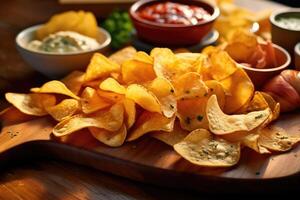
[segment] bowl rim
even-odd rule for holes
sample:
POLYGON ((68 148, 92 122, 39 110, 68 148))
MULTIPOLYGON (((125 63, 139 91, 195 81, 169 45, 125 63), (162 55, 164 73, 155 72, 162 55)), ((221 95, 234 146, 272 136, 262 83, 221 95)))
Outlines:
POLYGON ((289 53, 282 47, 276 44, 272 43, 273 46, 280 51, 286 56, 286 62, 283 64, 277 67, 273 68, 260 69, 256 68, 248 67, 241 64, 238 64, 244 69, 249 70, 247 71, 259 72, 263 72, 263 73, 279 71, 284 69, 290 65, 291 63, 291 57, 289 53))
POLYGON ((269 19, 271 23, 272 24, 277 27, 284 30, 295 32, 300 32, 300 30, 289 29, 279 25, 277 21, 275 20, 276 16, 277 16, 281 14, 288 13, 296 13, 294 12, 300 13, 300 8, 283 8, 285 9, 281 9, 273 11, 270 16, 269 19))
POLYGON ((19 32, 16 37, 15 40, 16 45, 20 48, 31 53, 32 53, 49 56, 69 56, 86 54, 98 51, 105 48, 110 45, 112 38, 111 40, 111 36, 108 31, 107 31, 101 27, 97 27, 99 28, 97 29, 105 35, 105 39, 103 43, 100 44, 100 46, 94 49, 82 51, 74 52, 70 52, 60 53, 52 52, 36 51, 28 48, 24 45, 21 44, 20 41, 23 37, 33 32, 36 32, 37 29, 44 25, 45 24, 38 24, 26 28, 19 32))
MULTIPOLYGON (((129 13, 132 18, 137 21, 144 24, 156 27, 163 28, 184 28, 201 26, 207 24, 211 23, 217 19, 218 16, 219 18, 220 12, 219 8, 215 5, 211 3, 204 1, 198 1, 200 2, 204 4, 205 4, 213 9, 213 13, 209 19, 193 25, 175 24, 162 24, 149 21, 142 18, 137 15, 136 12, 140 7, 148 3, 154 2, 157 0, 138 0, 140 1, 136 1, 130 8, 129 13)), ((173 0, 169 0, 171 1, 173 0)))

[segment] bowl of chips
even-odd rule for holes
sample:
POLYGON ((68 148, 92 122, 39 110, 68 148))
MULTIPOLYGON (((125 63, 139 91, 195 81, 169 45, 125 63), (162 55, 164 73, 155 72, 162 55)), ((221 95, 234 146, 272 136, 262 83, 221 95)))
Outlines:
POLYGON ((147 42, 157 45, 170 46, 191 45, 199 43, 203 37, 207 35, 212 30, 213 24, 219 15, 220 11, 217 7, 209 3, 203 1, 189 0, 191 1, 176 0, 159 2, 152 0, 141 0, 132 5, 130 11, 130 15, 139 38, 147 42), (186 17, 184 13, 188 13, 186 17))
POLYGON ((59 78, 75 70, 84 70, 88 64, 92 55, 96 52, 104 53, 107 49, 111 42, 111 36, 105 29, 98 27, 95 17, 91 13, 80 11, 78 12, 71 11, 53 16, 47 23, 30 27, 25 29, 18 34, 16 38, 16 47, 23 58, 32 68, 50 78, 59 78), (80 21, 80 23, 76 23, 76 21, 80 21))

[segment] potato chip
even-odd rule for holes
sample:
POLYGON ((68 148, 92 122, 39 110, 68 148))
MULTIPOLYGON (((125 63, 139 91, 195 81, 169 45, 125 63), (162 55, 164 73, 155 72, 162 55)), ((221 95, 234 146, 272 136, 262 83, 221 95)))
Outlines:
POLYGON ((131 59, 133 60, 128 60, 123 63, 121 67, 122 71, 122 77, 124 82, 128 84, 137 83, 142 83, 150 81, 154 79, 155 78, 155 74, 153 69, 153 65, 146 62, 135 60, 131 59))
POLYGON ((151 132, 151 136, 171 146, 172 146, 182 141, 189 133, 188 131, 182 129, 180 125, 176 120, 174 126, 174 127, 172 131, 170 132, 160 131, 156 131, 152 133, 151 132))
POLYGON ((176 98, 179 99, 185 98, 186 99, 192 98, 203 97, 208 95, 208 89, 204 82, 202 81, 201 77, 198 73, 194 72, 190 72, 185 74, 184 74, 174 81, 174 83, 176 98))
POLYGON ((126 92, 126 88, 122 85, 118 83, 115 79, 111 78, 108 78, 104 80, 99 86, 101 90, 108 91, 120 94, 125 94, 126 92))
POLYGON ((243 69, 237 69, 235 73, 225 79, 221 81, 220 82, 225 90, 228 94, 227 96, 226 94, 226 102, 224 110, 225 113, 230 114, 235 112, 248 102, 249 102, 253 95, 255 89, 253 84, 250 79, 246 73, 243 69))
POLYGON ((86 87, 83 91, 81 97, 81 103, 82 111, 87 114, 89 114, 96 111, 110 106, 111 104, 111 103, 100 97, 96 91, 96 90, 90 87, 86 87))
POLYGON ((14 106, 23 113, 30 115, 39 116, 43 116, 48 114, 46 110, 44 109, 47 107, 54 106, 56 102, 56 100, 55 96, 48 94, 30 94, 10 93, 6 93, 5 96, 6 100, 14 106))
POLYGON ((261 135, 253 133, 255 134, 250 134, 244 137, 241 143, 245 146, 261 154, 267 154, 271 153, 268 149, 260 145, 258 141, 260 136, 261 135))
POLYGON ((146 53, 142 51, 138 51, 133 57, 133 61, 134 60, 145 63, 152 65, 153 65, 153 58, 146 53))
POLYGON ((147 133, 154 131, 164 131, 169 132, 173 130, 174 123, 175 119, 175 116, 171 118, 167 118, 162 115, 158 113, 154 113, 146 111, 144 111, 138 119, 127 139, 127 141, 131 141, 135 140, 144 135, 147 133))
POLYGON ((161 106, 159 101, 155 95, 150 91, 144 87, 140 85, 134 84, 130 85, 129 85, 126 92, 126 98, 127 98, 132 100, 143 108, 148 111, 153 112, 161 113, 161 106))
POLYGON ((91 127, 101 128, 112 132, 116 131, 120 129, 123 123, 124 110, 123 105, 119 104, 114 104, 111 108, 107 109, 104 111, 97 112, 89 115, 85 115, 81 114, 75 115, 60 122, 53 128, 53 134, 58 137, 64 136, 72 133, 81 129, 91 127))
POLYGON ((257 111, 265 109, 269 107, 268 103, 267 102, 261 92, 256 91, 254 94, 253 98, 251 99, 249 103, 246 104, 241 108, 236 112, 238 113, 247 113, 253 111, 257 111))
POLYGON ((243 131, 251 131, 258 127, 262 124, 267 120, 271 113, 270 109, 268 108, 265 109, 260 111, 254 111, 246 114, 234 115, 227 115, 223 112, 219 106, 218 102, 217 97, 216 95, 212 95, 209 99, 207 103, 206 111, 206 115, 208 119, 209 123, 209 130, 215 134, 218 135, 222 135, 243 131))
POLYGON ((125 111, 125 124, 128 130, 129 129, 133 126, 134 122, 135 124, 136 116, 136 111, 135 102, 133 100, 129 99, 128 99, 125 98, 123 102, 125 111))
POLYGON ((124 99, 124 95, 118 94, 119 93, 110 92, 99 90, 97 90, 97 94, 102 98, 105 100, 106 100, 111 103, 118 103, 123 101, 124 99))
POLYGON ((260 136, 258 141, 259 145, 260 145, 272 151, 287 151, 291 149, 293 145, 299 142, 300 140, 300 135, 298 134, 290 135, 283 129, 275 125, 272 125, 267 127, 260 130, 259 133, 260 136))
POLYGON ((176 76, 184 74, 184 70, 179 66, 176 66, 176 61, 177 59, 175 55, 170 49, 164 48, 154 48, 150 54, 152 58, 153 56, 154 62, 154 70, 157 77, 161 77, 166 78, 170 80, 174 79, 176 76))
POLYGON ((181 126, 184 129, 190 131, 200 128, 203 128, 208 129, 208 121, 206 115, 206 108, 207 102, 210 96, 214 94, 216 94, 219 100, 220 104, 220 105, 223 109, 225 101, 225 95, 224 91, 222 87, 217 81, 213 80, 205 82, 207 90, 207 94, 203 96, 199 96, 195 98, 187 99, 183 98, 177 101, 177 117, 179 118, 181 126))
POLYGON ((210 56, 210 60, 211 64, 209 69, 210 73, 213 78, 214 79, 218 81, 223 80, 236 72, 238 68, 237 65, 237 63, 224 51, 215 51, 217 52, 213 52, 210 56))
POLYGON ((55 120, 60 121, 72 116, 74 114, 79 110, 80 106, 78 101, 74 99, 63 99, 59 104, 45 108, 46 110, 55 120))
POLYGON ((272 117, 272 121, 277 119, 279 117, 280 113, 280 103, 275 101, 272 96, 267 93, 263 92, 259 92, 261 93, 268 104, 270 108, 271 109, 273 114, 272 117))
POLYGON ((157 97, 159 101, 161 106, 161 110, 164 116, 170 118, 176 113, 177 109, 177 105, 173 87, 171 83, 166 79, 161 77, 159 77, 155 79, 149 84, 148 89, 157 97))
POLYGON ((68 89, 76 95, 78 95, 84 82, 84 73, 80 71, 74 71, 72 72, 61 80, 61 82, 65 84, 68 89))
POLYGON ((129 47, 126 47, 116 52, 109 56, 109 59, 120 65, 124 62, 128 60, 133 58, 136 53, 137 52, 135 48, 131 46, 127 46, 129 47))
POLYGON ((66 87, 65 84, 60 81, 54 80, 52 81, 50 81, 44 84, 39 88, 31 88, 31 90, 29 91, 36 93, 43 93, 60 94, 65 95, 73 98, 77 100, 81 99, 77 96, 66 87))
POLYGON ((88 66, 87 67, 85 77, 85 82, 91 81, 93 80, 107 77, 110 73, 114 72, 118 72, 120 70, 120 66, 118 64, 99 53, 95 53, 91 59, 91 60, 88 66))
POLYGON ((91 133, 96 139, 105 144, 111 147, 118 147, 122 145, 125 141, 127 134, 127 130, 125 125, 123 124, 119 130, 115 132, 111 132, 104 129, 99 128, 91 127, 88 128, 91 133))
POLYGON ((219 138, 214 138, 212 134, 205 129, 197 129, 193 131, 180 142, 174 145, 174 150, 185 159, 190 162, 194 164, 199 166, 214 167, 227 167, 235 165, 239 161, 240 155, 240 147, 239 143, 231 143, 219 138))
POLYGON ((57 14, 51 17, 51 19, 44 25, 39 29, 37 31, 37 38, 41 40, 50 34, 60 31, 74 31, 93 38, 97 38, 98 34, 99 34, 97 22, 95 17, 92 13, 88 12, 80 11, 77 12, 73 11, 69 11, 63 13, 57 14))

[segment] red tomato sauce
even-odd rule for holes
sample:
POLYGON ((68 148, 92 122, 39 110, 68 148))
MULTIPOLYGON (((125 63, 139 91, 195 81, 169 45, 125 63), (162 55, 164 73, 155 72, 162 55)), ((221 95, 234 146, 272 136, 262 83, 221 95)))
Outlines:
POLYGON ((196 6, 192 5, 187 5, 178 3, 168 2, 164 2, 162 3, 156 3, 152 5, 144 7, 137 12, 138 16, 146 20, 162 24, 194 25, 198 24, 199 22, 206 21, 211 18, 211 14, 207 11, 201 7, 196 6))

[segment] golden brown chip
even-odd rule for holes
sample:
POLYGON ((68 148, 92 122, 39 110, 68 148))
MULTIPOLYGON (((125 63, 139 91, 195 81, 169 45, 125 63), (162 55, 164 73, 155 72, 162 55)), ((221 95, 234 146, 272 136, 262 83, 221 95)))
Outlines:
POLYGON ((122 85, 118 83, 115 79, 111 78, 108 78, 104 80, 99 86, 101 90, 108 91, 120 94, 125 94, 126 92, 126 88, 122 85))
POLYGON ((214 94, 216 94, 220 103, 220 107, 222 108, 224 107, 225 99, 225 95, 224 91, 222 87, 217 81, 213 80, 209 81, 206 81, 205 83, 208 91, 206 95, 195 97, 197 98, 187 99, 183 98, 177 101, 177 117, 179 118, 181 126, 184 129, 190 131, 200 128, 203 128, 208 129, 209 125, 208 126, 208 121, 206 115, 206 108, 207 102, 210 96, 214 94))
POLYGON ((97 90, 97 94, 102 98, 105 100, 109 101, 107 102, 115 103, 119 103, 123 101, 124 99, 124 95, 118 94, 119 93, 110 92, 99 90, 97 90))
POLYGON ((53 134, 58 137, 64 136, 72 133, 81 129, 91 127, 101 128, 112 132, 116 131, 120 129, 123 123, 123 119, 124 111, 123 105, 119 104, 114 104, 111 108, 104 111, 97 112, 90 115, 86 115, 78 114, 80 115, 75 115, 60 122, 53 128, 53 134))
POLYGON ((174 83, 176 98, 179 99, 186 98, 184 99, 193 98, 203 97, 208 95, 208 89, 204 82, 202 80, 200 74, 199 74, 195 72, 191 72, 184 74, 174 81, 174 83))
POLYGON ((155 78, 155 74, 153 69, 153 65, 146 62, 141 62, 143 61, 131 59, 124 62, 121 67, 122 71, 122 77, 124 82, 128 84, 137 83, 141 84, 152 80, 155 78))
POLYGON ((101 142, 111 147, 118 147, 122 145, 125 141, 127 134, 127 130, 125 125, 123 124, 119 130, 115 132, 111 132, 104 129, 92 127, 89 127, 89 130, 94 137, 101 142))
POLYGON ((290 135, 283 129, 275 125, 271 125, 262 129, 258 132, 260 136, 258 141, 259 145, 260 145, 272 151, 287 151, 291 149, 293 145, 299 142, 300 140, 300 135, 298 134, 290 135))
POLYGON ((246 104, 241 108, 236 112, 238 113, 247 113, 253 111, 257 111, 265 109, 269 107, 268 103, 267 102, 261 92, 256 91, 254 94, 253 98, 251 99, 249 103, 246 104))
POLYGON ((127 141, 131 141, 135 140, 144 135, 147 133, 154 131, 164 131, 169 132, 173 130, 174 123, 175 119, 175 116, 171 118, 167 118, 162 115, 158 113, 154 113, 146 111, 144 111, 138 119, 127 139, 127 141))
POLYGON ((214 167, 227 167, 235 165, 239 161, 240 155, 240 147, 239 143, 231 143, 219 138, 214 138, 212 134, 205 129, 197 129, 193 131, 180 142, 174 145, 174 150, 185 159, 194 164, 199 166, 214 167))
POLYGON ((99 53, 95 53, 92 58, 86 70, 85 78, 85 82, 91 81, 93 80, 107 77, 110 73, 114 72, 118 72, 120 70, 120 66, 118 64, 99 53))
POLYGON ((37 116, 43 116, 48 114, 45 108, 48 107, 54 106, 56 102, 56 99, 54 95, 46 94, 28 94, 10 93, 6 93, 5 96, 6 100, 14 106, 20 111, 25 114, 37 116))
POLYGON ((125 98, 123 102, 125 111, 125 124, 128 130, 132 127, 135 122, 136 118, 136 111, 135 102, 133 100, 129 99, 127 99, 125 98))
POLYGON ((161 106, 159 101, 155 95, 150 91, 144 87, 140 85, 134 84, 130 85, 129 85, 126 92, 126 98, 133 100, 136 103, 146 110, 152 112, 156 112, 161 113, 161 106))
POLYGON ((76 95, 78 95, 84 82, 84 73, 80 71, 74 71, 72 72, 61 80, 71 92, 72 92, 76 95))
POLYGON ((127 46, 129 47, 126 47, 116 52, 109 56, 109 59, 119 64, 120 65, 127 60, 132 59, 133 57, 136 53, 137 52, 135 48, 131 46, 127 46))
POLYGON ((72 116, 74 114, 80 109, 80 106, 78 101, 74 99, 63 99, 59 104, 45 108, 46 110, 55 120, 60 121, 72 116))
POLYGON ((171 118, 176 113, 177 109, 177 105, 173 87, 171 83, 171 82, 164 78, 160 77, 159 77, 155 79, 149 84, 148 89, 156 96, 160 103, 161 109, 162 112, 165 117, 171 118))
POLYGON ((227 92, 226 98, 226 102, 224 110, 225 113, 230 114, 235 112, 243 106, 248 102, 249 102, 253 95, 254 91, 254 86, 250 79, 246 73, 243 69, 239 68, 232 75, 221 81, 220 82, 225 90, 226 94, 227 92))
POLYGON ((96 90, 90 87, 86 87, 83 91, 81 97, 81 103, 82 111, 87 114, 91 113, 96 111, 110 106, 111 104, 110 102, 99 96, 96 90))
POLYGON ((43 93, 60 94, 65 95, 73 98, 77 100, 81 99, 77 96, 66 87, 65 84, 60 81, 54 80, 52 81, 50 81, 44 84, 39 88, 31 88, 31 92, 38 93, 43 93))
POLYGON ((223 112, 219 106, 218 101, 216 95, 212 95, 207 102, 206 113, 209 123, 209 130, 215 134, 217 135, 221 135, 230 134, 235 132, 246 131, 251 131, 257 128, 265 122, 271 114, 271 112, 269 108, 259 111, 254 111, 246 114, 232 115, 228 115, 223 112))

